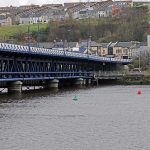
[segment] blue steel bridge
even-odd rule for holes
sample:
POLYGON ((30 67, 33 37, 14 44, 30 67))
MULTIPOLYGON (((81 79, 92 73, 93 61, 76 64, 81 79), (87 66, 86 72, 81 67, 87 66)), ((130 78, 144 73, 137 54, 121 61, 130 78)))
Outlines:
POLYGON ((93 55, 83 54, 75 52, 57 50, 53 49, 47 49, 27 46, 17 45, 14 44, 0 43, 0 82, 10 83, 16 81, 20 81, 23 83, 28 83, 25 81, 42 81, 51 80, 78 79, 80 78, 85 79, 93 79, 95 74, 94 73, 99 71, 104 72, 109 71, 115 71, 122 66, 130 63, 130 60, 126 59, 109 58, 93 55))

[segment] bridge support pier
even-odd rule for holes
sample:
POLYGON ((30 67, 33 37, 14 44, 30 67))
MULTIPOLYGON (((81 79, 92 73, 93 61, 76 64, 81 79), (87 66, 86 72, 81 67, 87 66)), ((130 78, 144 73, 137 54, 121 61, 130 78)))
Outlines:
POLYGON ((98 87, 99 83, 99 80, 98 79, 94 79, 93 81, 92 79, 92 85, 97 85, 98 87))
POLYGON ((16 81, 8 83, 8 93, 14 93, 15 92, 16 93, 17 92, 21 93, 22 91, 22 84, 24 84, 20 81, 16 81))
POLYGON ((98 87, 99 83, 99 80, 97 78, 96 80, 96 84, 98 87))
POLYGON ((86 79, 83 79, 83 83, 82 81, 83 86, 86 86, 86 79))
POLYGON ((57 89, 59 84, 59 80, 55 79, 53 80, 48 81, 47 86, 48 89, 57 89))
POLYGON ((83 78, 79 78, 75 80, 74 85, 78 87, 82 87, 83 83, 83 78))
POLYGON ((92 82, 91 79, 87 79, 87 84, 88 86, 91 85, 92 82))

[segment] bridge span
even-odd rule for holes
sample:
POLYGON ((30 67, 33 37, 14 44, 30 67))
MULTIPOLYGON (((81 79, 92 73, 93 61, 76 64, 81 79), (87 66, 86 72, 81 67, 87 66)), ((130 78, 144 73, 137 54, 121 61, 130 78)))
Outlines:
MULTIPOLYGON (((124 59, 110 58, 102 57, 94 55, 83 54, 75 52, 57 50, 53 49, 48 49, 19 45, 3 43, 0 43, 0 87, 7 87, 9 92, 16 91, 22 91, 22 85, 35 84, 42 84, 47 87, 50 88, 58 87, 58 85, 64 83, 71 82, 77 85, 84 84, 90 84, 92 79, 93 79, 97 76, 97 72, 101 72, 101 73, 97 79, 102 79, 101 74, 104 78, 104 72, 113 72, 119 71, 124 67, 122 66, 130 63, 130 59, 124 59)), ((106 78, 109 79, 108 73, 106 78)), ((113 77, 114 79, 114 74, 113 77)))

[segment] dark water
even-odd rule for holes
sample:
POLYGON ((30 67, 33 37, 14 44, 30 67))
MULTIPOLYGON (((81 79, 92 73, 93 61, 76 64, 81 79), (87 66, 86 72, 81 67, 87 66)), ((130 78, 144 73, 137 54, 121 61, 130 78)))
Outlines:
POLYGON ((103 87, 84 89, 76 89, 53 92, 37 92, 33 91, 29 93, 25 93, 22 95, 12 97, 4 95, 0 95, 0 150, 150 150, 150 86, 103 86, 103 87), (142 95, 136 95, 139 88, 142 92, 142 95), (73 101, 72 99, 76 95, 79 101, 73 101))

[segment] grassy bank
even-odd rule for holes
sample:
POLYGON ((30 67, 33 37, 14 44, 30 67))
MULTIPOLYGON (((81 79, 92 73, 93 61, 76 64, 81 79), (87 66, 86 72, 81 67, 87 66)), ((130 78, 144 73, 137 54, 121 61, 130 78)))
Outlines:
MULTIPOLYGON (((6 39, 5 40, 14 38, 15 36, 16 38, 16 34, 21 33, 19 34, 23 33, 24 34, 28 33, 28 25, 14 25, 12 26, 0 27, 0 40, 4 41, 2 40, 6 39)), ((29 25, 30 29, 31 34, 33 32, 34 32, 38 30, 38 25, 36 24, 32 24, 34 25, 29 25)), ((45 30, 47 28, 47 24, 39 24, 40 31, 41 30, 45 30)))

